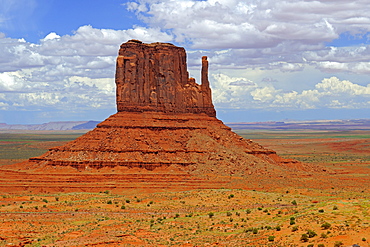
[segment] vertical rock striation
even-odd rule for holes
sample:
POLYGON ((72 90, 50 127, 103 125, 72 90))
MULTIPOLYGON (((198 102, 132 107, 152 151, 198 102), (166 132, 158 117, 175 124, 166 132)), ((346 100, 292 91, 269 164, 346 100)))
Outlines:
POLYGON ((117 108, 118 112, 143 112, 148 111, 168 113, 204 113, 215 118, 216 114, 212 103, 211 92, 208 79, 208 64, 207 57, 202 57, 202 64, 201 85, 197 84, 194 78, 189 78, 187 70, 186 53, 184 48, 165 43, 159 43, 145 44, 139 41, 131 40, 126 43, 122 44, 119 51, 119 55, 117 59, 116 78, 116 94, 117 108))

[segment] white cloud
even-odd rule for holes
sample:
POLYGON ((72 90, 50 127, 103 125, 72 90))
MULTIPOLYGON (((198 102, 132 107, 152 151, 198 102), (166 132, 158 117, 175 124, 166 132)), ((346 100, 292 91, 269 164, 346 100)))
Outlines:
POLYGON ((205 49, 215 66, 234 68, 261 68, 270 70, 278 68, 283 72, 302 70, 305 66, 314 64, 319 69, 325 72, 336 72, 369 73, 370 46, 329 48, 324 44, 340 37, 341 34, 346 33, 356 36, 362 36, 370 31, 370 13, 367 1, 306 1, 302 0, 292 1, 279 1, 271 0, 261 1, 253 0, 248 2, 239 0, 220 1, 212 0, 201 1, 189 0, 178 1, 138 0, 127 3, 128 9, 134 11, 145 22, 151 27, 160 28, 174 35, 176 42, 194 49, 205 49))
POLYGON ((29 43, 24 40, 13 39, 0 36, 0 92, 6 92, 0 100, 1 106, 5 105, 11 110, 39 109, 37 107, 52 107, 56 109, 75 109, 114 108, 115 86, 114 82, 115 62, 120 44, 130 39, 139 39, 145 42, 154 42, 158 41, 169 42, 173 37, 155 28, 137 27, 127 30, 96 29, 90 26, 82 26, 72 35, 61 36, 55 33, 50 33, 37 44, 29 43))
POLYGON ((215 97, 215 103, 217 107, 224 108, 236 108, 253 109, 258 108, 281 109, 305 109, 328 108, 348 108, 352 109, 369 108, 370 106, 368 103, 370 96, 370 84, 363 86, 353 83, 347 80, 341 80, 336 77, 326 78, 321 82, 316 84, 313 89, 302 90, 301 92, 293 91, 286 91, 276 88, 272 85, 266 85, 264 86, 256 84, 252 87, 247 86, 235 87, 230 86, 232 80, 241 80, 244 78, 233 78, 223 75, 214 75, 216 84, 213 84, 215 97))
MULTIPOLYGON (((214 102, 218 108, 265 108, 308 109, 324 107, 331 108, 369 108, 369 86, 367 77, 370 72, 370 46, 366 44, 349 47, 327 47, 325 43, 337 38, 344 33, 355 36, 366 36, 370 31, 370 13, 367 1, 325 0, 310 1, 302 0, 291 1, 259 0, 244 1, 238 0, 207 0, 203 1, 187 0, 176 1, 168 0, 139 0, 126 3, 126 7, 134 12, 146 23, 146 27, 136 26, 126 30, 98 29, 88 25, 79 27, 72 35, 59 35, 55 33, 49 33, 37 44, 30 43, 23 39, 11 39, 0 33, 0 94, 0 107, 15 110, 42 107, 52 107, 56 109, 98 109, 114 108, 114 83, 115 61, 120 44, 130 39, 138 39, 144 42, 176 42, 188 49, 188 63, 191 72, 199 74, 200 56, 205 55, 209 56, 211 80, 214 102), (340 77, 344 74, 358 74, 353 76, 340 77)), ((0 13, 0 28, 11 23, 6 20, 10 16, 0 13)))
POLYGON ((15 72, 3 72, 5 73, 0 73, 0 91, 15 91, 23 89, 26 83, 24 79, 19 75, 15 72))
POLYGON ((45 35, 45 38, 42 40, 44 41, 56 39, 60 39, 62 37, 60 36, 54 32, 49 33, 46 37, 45 35))
POLYGON ((202 1, 173 1, 167 0, 163 1, 141 0, 128 3, 129 9, 141 14, 141 18, 153 27, 161 27, 172 31, 179 41, 186 40, 191 41, 194 48, 249 48, 274 47, 286 41, 292 41, 303 44, 309 44, 330 41, 338 37, 340 33, 348 31, 356 33, 369 31, 370 16, 367 1, 305 1, 301 0, 295 1, 277 1, 273 0, 259 1, 216 1, 212 0, 202 1))
POLYGON ((340 81, 339 79, 335 77, 330 77, 332 78, 327 78, 325 79, 320 83, 315 86, 318 90, 321 90, 325 92, 329 95, 344 94, 351 96, 370 96, 370 84, 367 85, 367 87, 362 86, 357 84, 355 84, 347 80, 340 81))

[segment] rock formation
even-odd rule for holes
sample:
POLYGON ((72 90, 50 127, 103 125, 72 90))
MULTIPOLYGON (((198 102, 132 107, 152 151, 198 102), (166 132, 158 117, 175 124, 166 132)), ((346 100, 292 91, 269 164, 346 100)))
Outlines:
POLYGON ((273 151, 265 148, 249 140, 244 139, 233 132, 219 120, 215 116, 215 111, 212 103, 211 94, 208 78, 208 62, 206 57, 202 57, 201 85, 197 84, 193 78, 189 78, 187 70, 185 49, 170 44, 162 43, 145 44, 139 41, 132 40, 121 45, 117 62, 116 80, 117 88, 116 100, 118 112, 99 124, 96 128, 64 146, 53 148, 43 155, 39 157, 29 159, 25 164, 29 169, 45 169, 45 167, 72 167, 82 171, 106 168, 113 168, 121 174, 125 173, 140 174, 151 172, 162 173, 161 178, 166 180, 164 175, 186 174, 188 183, 188 175, 205 178, 209 176, 227 176, 236 175, 240 177, 253 174, 273 173, 277 170, 285 169, 287 165, 298 165, 281 158, 273 151))
POLYGON ((187 70, 185 49, 171 44, 163 43, 144 44, 140 41, 132 40, 121 45, 117 61, 116 76, 117 108, 118 112, 141 112, 148 111, 153 112, 176 113, 206 113, 208 116, 215 117, 216 115, 212 101, 208 78, 208 64, 207 57, 202 57, 202 62, 201 85, 197 84, 194 78, 189 78, 187 70))

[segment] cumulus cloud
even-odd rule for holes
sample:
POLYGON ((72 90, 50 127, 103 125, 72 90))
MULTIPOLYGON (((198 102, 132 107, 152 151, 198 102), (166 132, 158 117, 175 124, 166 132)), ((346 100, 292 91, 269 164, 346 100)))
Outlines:
POLYGON ((326 43, 335 40, 345 33, 354 36, 362 36, 370 32, 370 14, 367 1, 306 1, 302 0, 294 1, 281 1, 269 0, 263 1, 217 0, 207 0, 203 1, 189 0, 179 1, 137 0, 126 3, 128 9, 133 11, 145 22, 151 27, 160 28, 172 34, 176 42, 194 49, 214 50, 208 54, 215 64, 224 67, 258 67, 271 70, 277 68, 284 72, 301 71, 305 66, 314 64, 317 68, 325 72, 342 71, 357 73, 369 73, 369 45, 356 48, 327 48, 326 43), (221 50, 227 51, 222 53, 215 52, 221 50))
POLYGON ((313 89, 302 90, 301 92, 293 91, 285 91, 277 88, 272 85, 266 85, 264 86, 256 84, 252 87, 248 87, 244 86, 243 88, 232 87, 232 81, 243 79, 241 78, 231 78, 225 75, 214 75, 216 83, 213 85, 215 89, 214 95, 215 99, 215 103, 218 107, 225 108, 240 108, 251 109, 255 108, 286 109, 303 109, 332 108, 347 108, 352 109, 369 108, 370 92, 370 84, 364 86, 345 80, 341 80, 337 77, 325 78, 321 82, 316 84, 313 89))
POLYGON ((287 40, 305 44, 330 41, 338 37, 340 33, 348 31, 356 33, 369 31, 370 15, 365 1, 294 1, 276 1, 272 0, 262 1, 215 0, 197 1, 172 1, 138 0, 127 3, 128 8, 140 15, 142 19, 151 25, 171 30, 179 42, 189 40, 197 48, 249 48, 274 47, 287 40))
POLYGON ((172 36, 155 28, 138 27, 126 30, 97 29, 90 26, 81 26, 74 34, 61 36, 52 32, 47 35, 37 44, 27 42, 23 39, 14 39, 0 36, 0 92, 4 92, 4 96, 0 100, 2 109, 6 108, 10 110, 44 107, 48 106, 57 109, 75 109, 114 108, 115 87, 114 83, 115 61, 120 44, 130 39, 138 39, 148 43, 158 41, 167 42, 171 40, 172 36))
MULTIPOLYGON (((348 47, 331 47, 326 44, 346 34, 364 40, 370 32, 370 14, 367 1, 325 0, 312 1, 302 0, 293 1, 259 0, 244 1, 238 0, 183 0, 179 1, 165 0, 131 0, 124 5, 140 18, 146 26, 135 26, 126 30, 98 29, 88 25, 79 27, 72 35, 62 35, 52 32, 48 34, 36 44, 28 42, 24 39, 9 38, 0 32, 0 108, 13 110, 49 107, 56 109, 99 109, 114 108, 115 87, 114 82, 115 60, 120 44, 130 39, 138 39, 144 42, 170 42, 184 46, 188 51, 188 64, 190 69, 199 72, 200 57, 205 55, 209 56, 211 81, 214 101, 218 108, 274 108, 307 109, 324 107, 333 108, 368 108, 369 96, 369 86, 367 78, 360 82, 352 80, 340 80, 340 75, 332 78, 333 74, 349 73, 364 77, 370 74, 370 46, 366 43, 348 47), (320 76, 312 77, 312 72, 321 72, 320 76)), ((10 12, 0 11, 0 27, 4 28, 9 24, 10 12)), ((15 5, 15 1, 6 1, 11 9, 19 8, 15 5)))

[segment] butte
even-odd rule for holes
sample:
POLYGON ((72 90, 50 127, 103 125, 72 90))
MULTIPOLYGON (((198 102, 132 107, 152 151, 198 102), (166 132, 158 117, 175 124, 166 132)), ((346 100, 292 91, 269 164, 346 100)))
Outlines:
POLYGON ((73 141, 59 147, 52 148, 40 157, 31 158, 25 162, 13 165, 6 175, 9 179, 13 176, 21 175, 28 179, 12 186, 20 188, 41 187, 45 190, 80 191, 97 191, 103 189, 148 188, 156 189, 176 187, 181 189, 190 188, 216 188, 232 186, 247 188, 263 187, 264 182, 273 178, 284 178, 297 171, 305 170, 304 165, 295 161, 282 159, 272 150, 267 149, 252 141, 240 137, 218 119, 213 105, 208 77, 208 64, 207 57, 202 57, 201 84, 197 84, 194 79, 188 76, 185 49, 166 43, 156 43, 146 44, 136 40, 130 40, 120 46, 115 75, 117 113, 109 117, 95 128, 73 141))

